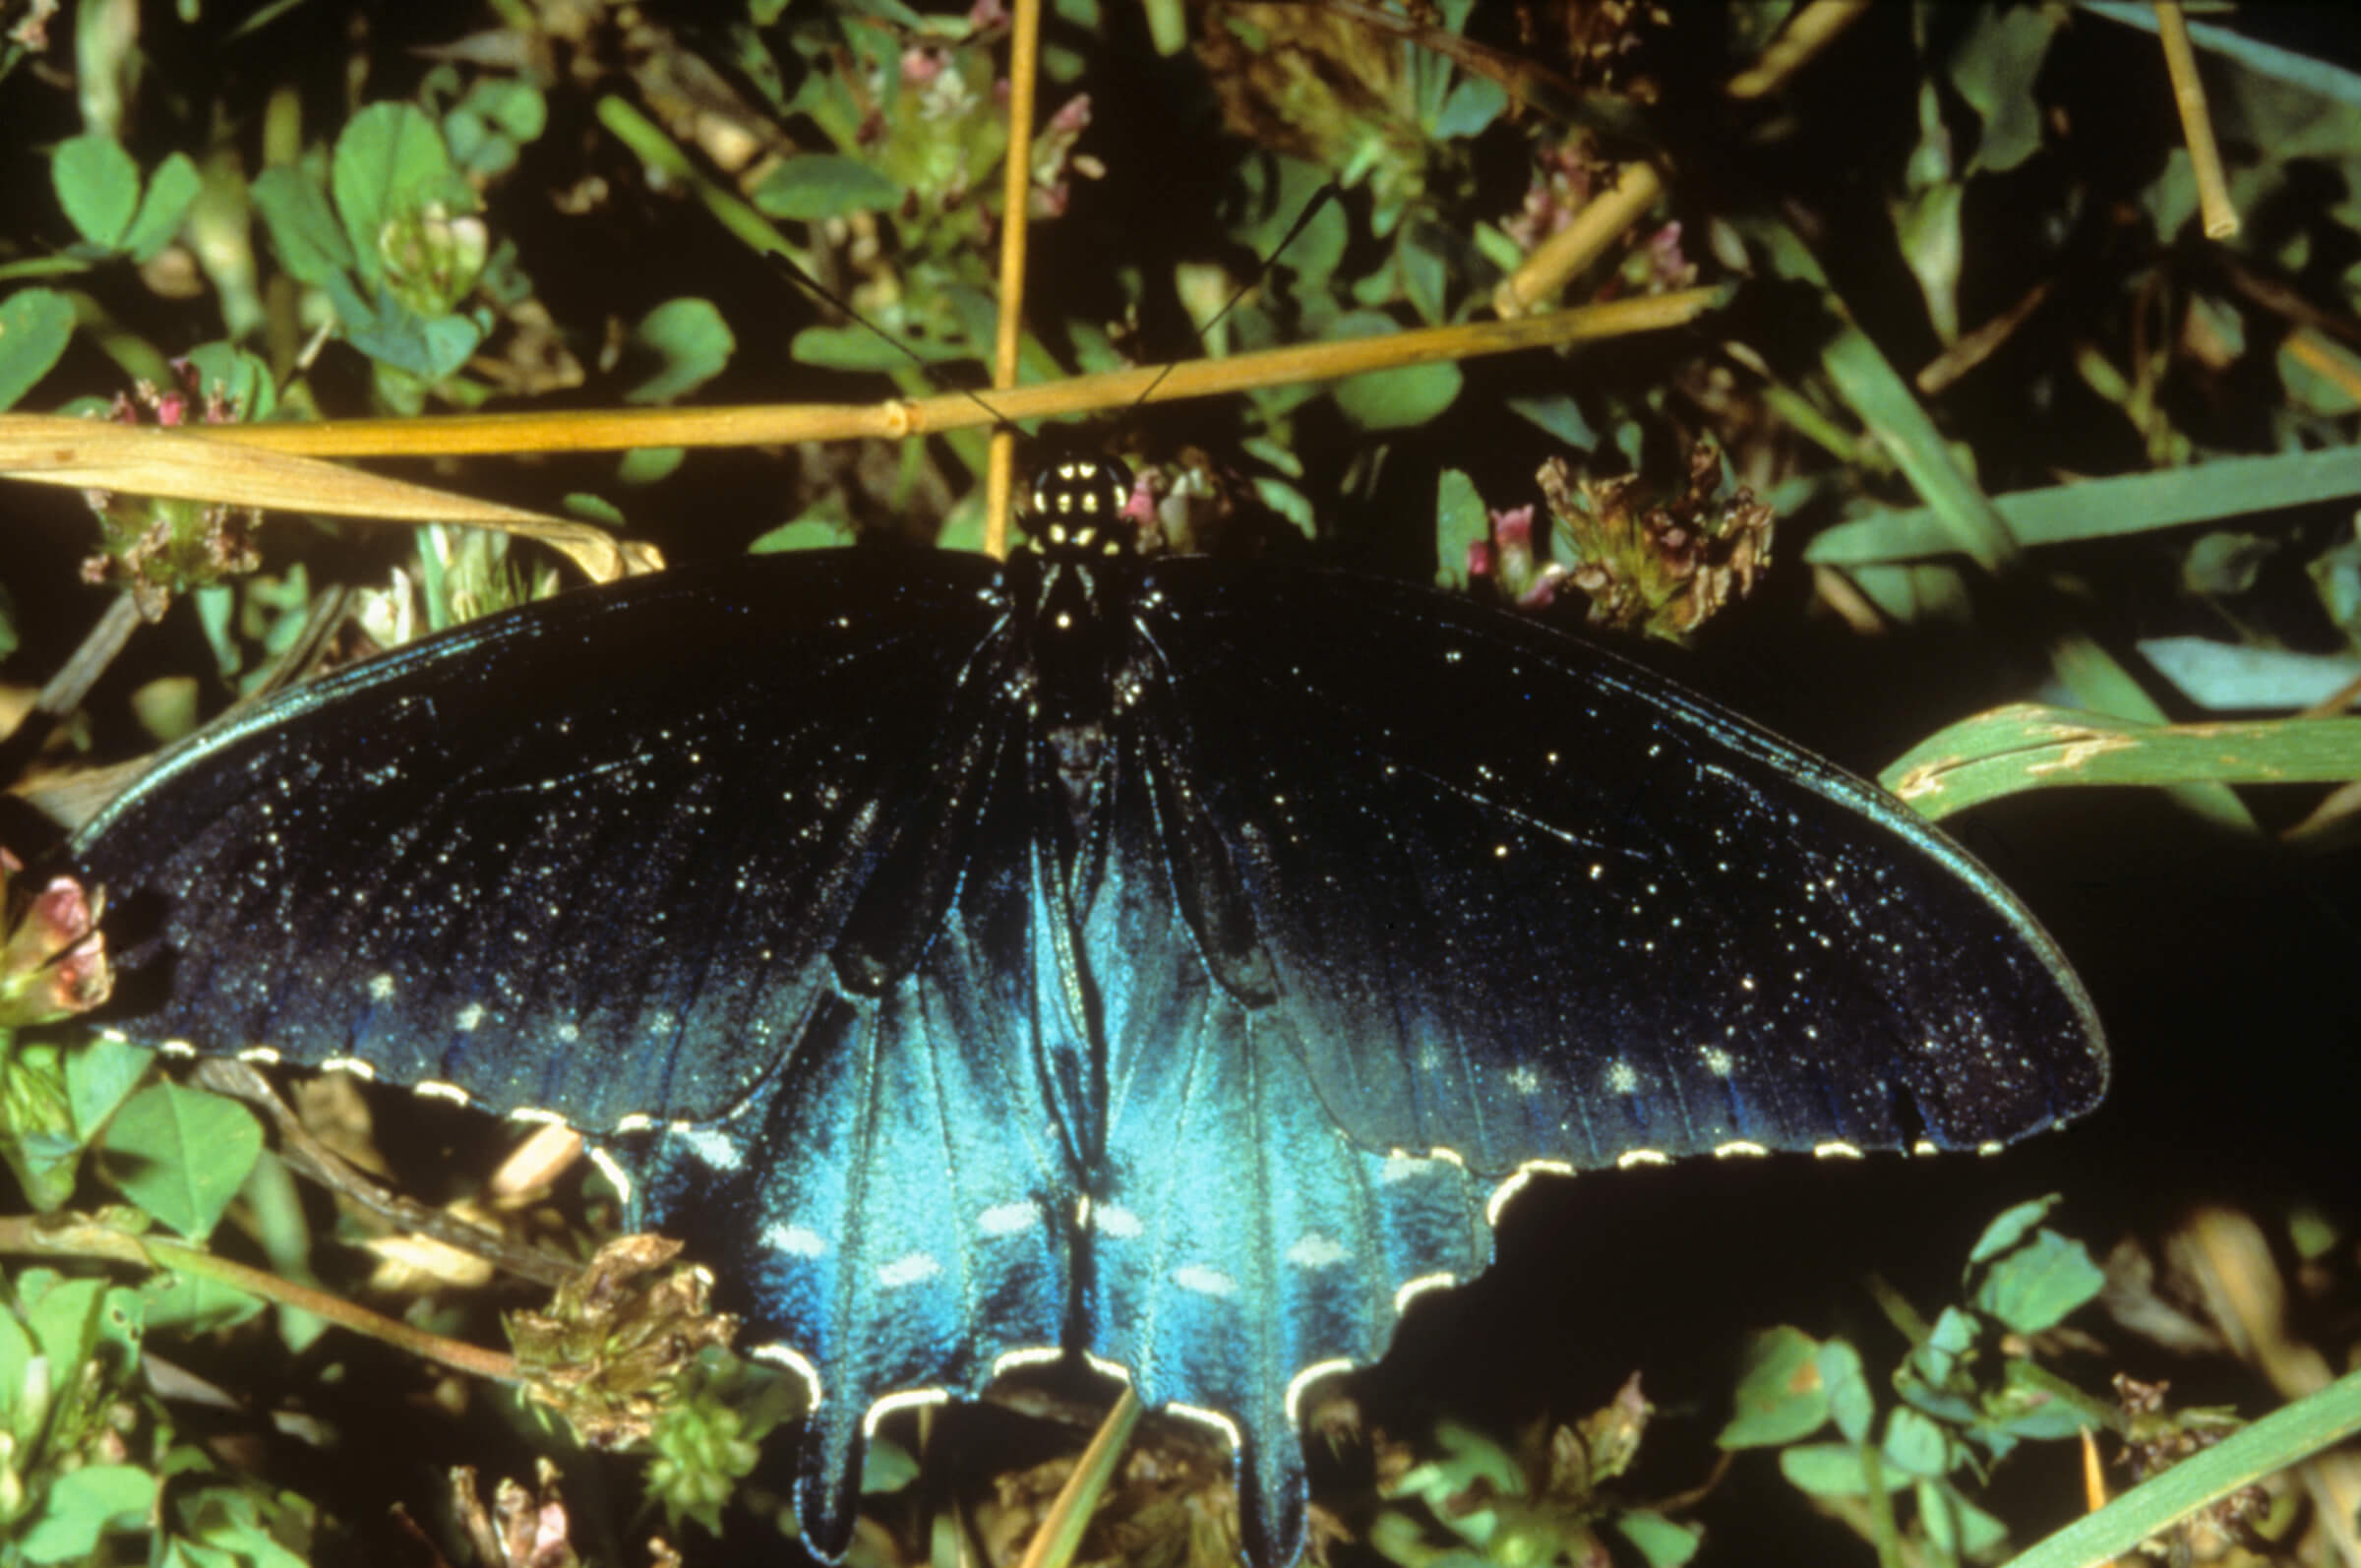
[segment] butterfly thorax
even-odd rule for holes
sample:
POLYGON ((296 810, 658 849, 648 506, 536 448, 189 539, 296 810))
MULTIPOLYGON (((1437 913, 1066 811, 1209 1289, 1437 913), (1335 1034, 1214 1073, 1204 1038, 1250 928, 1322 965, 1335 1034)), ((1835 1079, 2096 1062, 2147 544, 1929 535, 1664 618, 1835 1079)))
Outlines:
POLYGON ((1023 523, 1024 538, 1010 562, 1008 581, 1033 685, 1030 697, 1043 731, 1102 723, 1114 710, 1118 667, 1124 653, 1124 623, 1137 570, 1131 527, 1122 513, 1131 483, 1128 470, 1115 459, 1067 459, 1050 465, 1036 475, 1023 523))

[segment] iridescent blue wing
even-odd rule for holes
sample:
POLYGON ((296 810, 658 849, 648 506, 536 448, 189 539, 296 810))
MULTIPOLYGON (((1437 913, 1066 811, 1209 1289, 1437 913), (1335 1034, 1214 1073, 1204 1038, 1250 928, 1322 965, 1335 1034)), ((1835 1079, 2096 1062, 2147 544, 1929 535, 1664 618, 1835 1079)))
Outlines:
POLYGON ((1133 602, 1136 701, 1120 749, 1114 854, 1084 930, 1092 972, 1121 977, 1107 993, 1111 1155, 1084 1247, 1097 1349, 1135 1369, 1143 1396, 1232 1417, 1243 1432, 1250 1520, 1282 1559, 1299 1542, 1302 1470, 1289 1404, 1308 1371, 1382 1352, 1409 1288, 1474 1272, 1486 1259, 1485 1203, 1524 1167, 1579 1168, 1716 1150, 1971 1146, 2015 1137, 2090 1108, 2104 1087, 2100 1035, 2080 986, 2023 908, 1959 849, 1882 794, 1606 652, 1459 600, 1366 579, 1175 561, 1153 565, 1133 602))
POLYGON ((74 858, 108 892, 122 971, 113 1022, 137 1039, 225 1051, 263 1045, 297 1062, 347 1061, 397 1082, 448 1085, 495 1112, 542 1107, 619 1141, 646 1221, 687 1238, 754 1302, 752 1332, 811 1375, 818 1398, 805 1509, 818 1541, 843 1544, 862 1419, 880 1397, 973 1384, 1000 1352, 1057 1343, 1070 1302, 1068 1217, 1082 1178, 1049 1116, 1038 1063, 1069 1041, 1035 1042, 1036 945, 1026 716, 1011 701, 997 569, 978 558, 850 553, 752 560, 567 596, 476 624, 304 689, 176 752, 77 838, 74 858))

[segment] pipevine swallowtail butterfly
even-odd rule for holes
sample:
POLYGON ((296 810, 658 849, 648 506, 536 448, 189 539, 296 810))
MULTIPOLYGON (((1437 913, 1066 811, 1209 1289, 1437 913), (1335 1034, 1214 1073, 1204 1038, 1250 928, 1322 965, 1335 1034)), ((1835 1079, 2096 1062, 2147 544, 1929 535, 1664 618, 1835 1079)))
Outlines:
POLYGON ((921 1389, 972 1390, 1009 1357, 1060 1346, 1126 1369, 1143 1401, 1220 1414, 1241 1438, 1249 1529, 1267 1559, 1297 1550, 1302 1473, 1289 1404, 1307 1369, 1379 1356, 1408 1294, 1484 1265, 1488 1206, 1534 1169, 1583 1169, 1715 1151, 1991 1145, 2089 1110, 2106 1076, 2097 1023, 2075 976, 2019 902, 1962 851, 1889 797, 1635 665, 1530 622, 1424 589, 1303 567, 1139 557, 1115 525, 1123 483, 1112 468, 1067 465, 1047 480, 1012 560, 848 550, 753 559, 568 594, 451 631, 288 694, 183 745, 77 837, 71 856, 109 894, 122 963, 118 1024, 137 1039, 348 1063, 504 1112, 541 1108, 606 1141, 636 1179, 641 1222, 682 1236, 752 1302, 750 1339, 772 1338, 817 1383, 804 1514, 823 1549, 844 1541, 864 1419, 879 1401, 921 1389))

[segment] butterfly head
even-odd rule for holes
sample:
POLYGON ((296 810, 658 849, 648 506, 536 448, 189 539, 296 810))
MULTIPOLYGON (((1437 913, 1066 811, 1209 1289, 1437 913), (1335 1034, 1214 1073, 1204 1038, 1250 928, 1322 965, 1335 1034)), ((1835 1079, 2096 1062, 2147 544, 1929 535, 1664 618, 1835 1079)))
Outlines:
POLYGON ((1043 556, 1070 560, 1120 557, 1133 554, 1136 530, 1125 513, 1133 489, 1133 477, 1127 466, 1113 456, 1061 456, 1042 466, 1034 476, 1022 524, 1029 545, 1043 556))

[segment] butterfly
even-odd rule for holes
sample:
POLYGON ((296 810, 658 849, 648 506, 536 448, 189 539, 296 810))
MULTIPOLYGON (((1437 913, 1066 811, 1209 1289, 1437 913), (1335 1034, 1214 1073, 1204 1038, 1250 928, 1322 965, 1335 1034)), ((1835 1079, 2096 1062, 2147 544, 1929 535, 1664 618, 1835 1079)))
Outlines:
POLYGON ((72 859, 108 892, 121 967, 116 1025, 138 1039, 345 1065, 506 1113, 558 1116, 600 1140, 633 1181, 639 1223, 683 1236, 751 1302, 749 1334, 813 1384, 802 1513, 821 1550, 846 1540, 865 1423, 892 1404, 975 1389, 1010 1361, 1070 1353, 1121 1371, 1144 1402, 1206 1415, 1237 1438, 1250 1545, 1264 1562, 1293 1558, 1303 1528, 1295 1398, 1315 1372, 1379 1357, 1408 1298, 1485 1265, 1491 1216, 1533 1175, 1727 1152, 1989 1147, 2089 1110, 2107 1077, 2099 1025, 2072 970, 2018 900, 1955 844, 1883 793, 1602 647, 1457 597, 1303 565, 1140 557, 1119 517, 1129 481, 1117 464, 1064 462, 1044 476, 1012 559, 857 549, 751 559, 567 594, 448 632, 295 691, 182 745, 74 839, 72 859))

